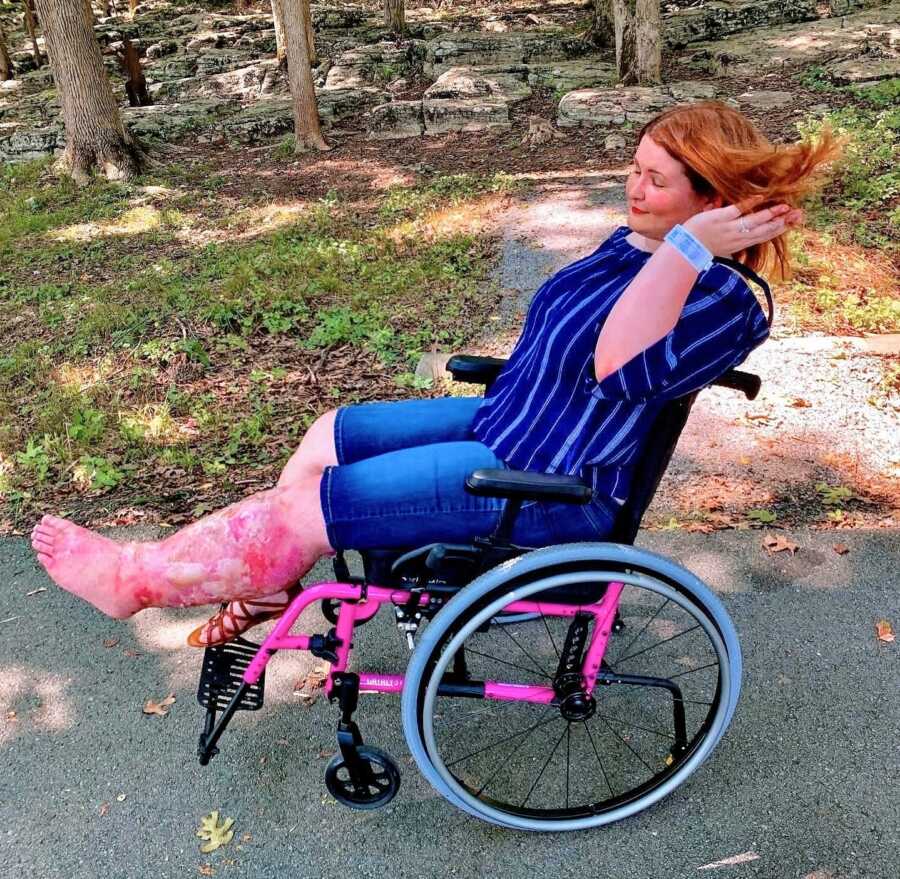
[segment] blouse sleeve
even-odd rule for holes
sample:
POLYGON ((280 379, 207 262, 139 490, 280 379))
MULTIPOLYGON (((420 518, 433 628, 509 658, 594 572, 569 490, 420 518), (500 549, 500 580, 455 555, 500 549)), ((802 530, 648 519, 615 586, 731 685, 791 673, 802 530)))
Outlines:
POLYGON ((750 352, 768 337, 768 325, 757 300, 743 278, 723 265, 715 264, 698 278, 695 295, 690 298, 673 330, 598 383, 594 380, 591 394, 599 399, 640 401, 651 399, 671 399, 689 394, 712 383, 715 379, 744 360, 750 352))

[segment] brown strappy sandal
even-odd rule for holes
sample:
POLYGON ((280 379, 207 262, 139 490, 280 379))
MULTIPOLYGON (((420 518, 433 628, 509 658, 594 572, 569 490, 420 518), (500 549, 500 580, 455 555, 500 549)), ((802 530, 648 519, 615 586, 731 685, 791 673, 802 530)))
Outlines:
POLYGON ((296 590, 289 589, 287 602, 269 602, 264 600, 237 600, 226 604, 205 623, 199 626, 188 635, 187 642, 189 646, 201 648, 223 644, 229 642, 255 626, 267 621, 281 616, 296 594, 296 590), (201 634, 210 626, 210 639, 206 641, 201 640, 201 634), (237 608, 237 612, 231 609, 234 604, 237 608), (251 611, 248 605, 256 609, 251 611))

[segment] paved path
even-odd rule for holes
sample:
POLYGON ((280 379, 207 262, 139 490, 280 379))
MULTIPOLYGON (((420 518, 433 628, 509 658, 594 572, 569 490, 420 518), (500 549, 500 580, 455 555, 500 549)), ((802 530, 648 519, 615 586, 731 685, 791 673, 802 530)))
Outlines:
MULTIPOLYGON (((802 548, 795 557, 766 555, 755 532, 702 535, 651 532, 642 543, 679 559, 719 590, 741 633, 747 666, 742 700, 730 732, 700 773, 648 813, 599 831, 551 836, 504 832, 462 815, 436 796, 409 763, 394 697, 367 696, 358 718, 367 737, 399 758, 404 773, 401 791, 390 807, 375 813, 354 813, 331 802, 322 784, 323 752, 333 752, 334 709, 322 701, 304 708, 291 691, 308 666, 302 657, 281 654, 270 667, 266 707, 259 713, 239 715, 222 742, 223 752, 203 769, 194 757, 201 712, 194 700, 200 654, 184 646, 185 634, 205 616, 200 610, 149 611, 127 622, 110 621, 48 583, 21 538, 0 540, 0 619, 16 618, 0 625, 0 875, 25 879, 162 879, 197 876, 207 863, 218 877, 317 877, 569 876, 663 879, 711 875, 809 879, 897 876, 900 851, 898 644, 876 643, 873 623, 884 616, 900 624, 899 534, 882 531, 841 534, 851 552, 839 557, 833 550, 834 535, 792 533, 802 548), (212 808, 236 819, 236 841, 210 856, 199 854, 194 830, 212 808), (167 718, 142 716, 142 702, 173 692, 178 697, 167 718), (744 865, 697 872, 700 866, 751 850, 761 857, 744 865)), ((359 639, 371 669, 390 670, 403 661, 405 648, 387 619, 366 626, 359 639)))

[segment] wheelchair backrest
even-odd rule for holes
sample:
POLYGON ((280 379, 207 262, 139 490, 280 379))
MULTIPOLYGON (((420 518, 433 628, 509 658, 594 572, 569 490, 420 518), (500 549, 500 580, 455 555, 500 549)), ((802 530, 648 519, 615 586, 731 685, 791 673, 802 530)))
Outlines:
POLYGON ((634 475, 629 494, 616 519, 609 539, 614 542, 632 544, 637 535, 643 515, 651 502, 670 461, 697 395, 696 393, 667 402, 659 412, 648 434, 653 440, 646 443, 634 465, 634 475))

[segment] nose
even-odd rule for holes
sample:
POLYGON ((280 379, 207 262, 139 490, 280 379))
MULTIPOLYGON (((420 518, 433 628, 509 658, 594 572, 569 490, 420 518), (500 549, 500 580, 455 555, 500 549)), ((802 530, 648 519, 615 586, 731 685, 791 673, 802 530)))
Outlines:
POLYGON ((626 194, 628 198, 641 201, 644 197, 644 188, 643 177, 638 174, 632 174, 626 185, 626 194))

